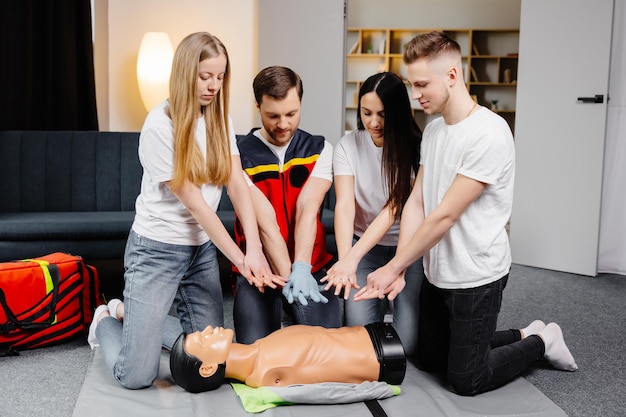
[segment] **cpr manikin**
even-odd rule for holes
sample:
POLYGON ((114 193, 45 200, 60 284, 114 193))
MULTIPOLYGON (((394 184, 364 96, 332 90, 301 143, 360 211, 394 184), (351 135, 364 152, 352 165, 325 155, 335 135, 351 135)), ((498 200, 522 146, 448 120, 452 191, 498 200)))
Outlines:
POLYGON ((180 335, 173 347, 170 358, 171 373, 175 382, 189 392, 201 392, 214 389, 220 386, 226 378, 240 381, 254 388, 265 386, 285 386, 295 384, 310 384, 326 382, 360 383, 366 381, 382 381, 396 385, 403 381, 406 368, 406 359, 402 345, 393 327, 385 323, 373 323, 365 326, 326 328, 317 326, 293 325, 278 330, 248 345, 233 342, 233 330, 209 326, 203 331, 180 335))

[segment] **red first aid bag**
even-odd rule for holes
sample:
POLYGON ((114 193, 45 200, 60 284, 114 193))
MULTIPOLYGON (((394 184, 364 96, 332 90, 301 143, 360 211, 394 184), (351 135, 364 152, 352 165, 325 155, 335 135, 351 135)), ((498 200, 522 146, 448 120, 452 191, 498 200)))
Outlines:
POLYGON ((0 263, 0 356, 15 354, 20 350, 30 349, 56 344, 87 333, 93 317, 93 310, 99 302, 100 287, 97 270, 92 266, 86 265, 81 257, 62 253, 54 253, 43 257, 18 261, 0 263))

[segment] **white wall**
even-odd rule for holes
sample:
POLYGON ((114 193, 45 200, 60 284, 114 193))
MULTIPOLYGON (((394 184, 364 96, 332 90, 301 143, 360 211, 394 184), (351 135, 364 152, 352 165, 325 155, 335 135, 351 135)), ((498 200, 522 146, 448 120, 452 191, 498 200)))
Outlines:
POLYGON ((493 28, 504 29, 519 28, 521 4, 521 0, 357 0, 347 0, 348 15, 348 27, 368 27, 373 28, 384 27, 407 28, 426 28, 430 29, 445 28, 467 29, 472 28, 495 29, 493 28))
POLYGON ((624 190, 624 178, 626 178, 626 167, 623 163, 626 159, 626 82, 623 76, 626 72, 626 31, 624 27, 626 20, 626 0, 615 0, 614 7, 613 38, 609 88, 609 100, 607 108, 607 123, 604 177, 601 213, 598 271, 626 275, 626 194, 624 190))
MULTIPOLYGON (((100 130, 119 131, 139 131, 146 114, 141 100, 136 79, 135 70, 138 48, 143 34, 148 31, 164 31, 168 33, 175 47, 181 39, 189 33, 197 31, 208 31, 218 36, 228 48, 232 64, 231 111, 237 132, 245 132, 258 124, 251 89, 251 82, 257 71, 257 21, 259 0, 179 0, 175 2, 167 0, 92 0, 95 23, 94 33, 95 43, 96 84, 100 130)), ((453 27, 514 28, 519 27, 520 0, 394 0, 348 0, 348 26, 392 27, 453 27)))
POLYGON ((254 125, 256 114, 251 84, 257 69, 257 0, 131 0, 96 0, 94 8, 95 23, 96 87, 101 131, 139 131, 147 113, 142 103, 136 78, 136 63, 138 50, 143 34, 150 31, 163 31, 168 33, 174 47, 190 32, 207 31, 217 36, 227 47, 231 63, 231 113, 237 133, 246 132, 254 125))
POLYGON ((344 47, 345 27, 344 0, 261 0, 259 11, 259 37, 258 41, 259 59, 259 70, 268 66, 281 65, 291 68, 301 76, 303 83, 303 92, 300 128, 313 134, 322 135, 333 144, 337 143, 343 134, 343 100, 345 51, 344 47), (277 24, 276 16, 281 15, 291 16, 277 24))
MULTIPOLYGON (((218 36, 228 48, 232 64, 231 111, 237 133, 245 133, 258 124, 251 87, 251 83, 257 71, 258 53, 257 49, 258 15, 259 0, 131 0, 92 0, 95 24, 94 32, 95 42, 96 85, 100 131, 139 131, 147 113, 141 100, 135 73, 135 68, 139 44, 144 33, 150 31, 166 31, 175 47, 184 36, 194 31, 208 31, 218 36)), ((379 27, 446 27, 519 28, 520 0, 347 0, 348 26, 379 27)))

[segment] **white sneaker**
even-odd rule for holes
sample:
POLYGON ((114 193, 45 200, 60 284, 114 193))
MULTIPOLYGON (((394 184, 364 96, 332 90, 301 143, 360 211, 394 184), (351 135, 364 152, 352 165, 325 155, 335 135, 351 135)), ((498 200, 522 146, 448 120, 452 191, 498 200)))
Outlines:
POLYGON ((96 329, 98 322, 98 317, 105 311, 109 311, 108 306, 103 304, 97 307, 94 313, 92 322, 90 325, 89 332, 87 340, 92 350, 97 346, 100 346, 96 336, 96 329))

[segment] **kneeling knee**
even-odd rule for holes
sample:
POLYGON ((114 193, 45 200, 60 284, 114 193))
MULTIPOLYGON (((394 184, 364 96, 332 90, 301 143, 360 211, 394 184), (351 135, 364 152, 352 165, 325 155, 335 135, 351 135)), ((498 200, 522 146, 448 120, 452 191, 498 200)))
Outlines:
POLYGON ((135 378, 117 378, 119 383, 125 388, 128 389, 135 390, 148 388, 152 385, 152 381, 142 380, 135 378))
POLYGON ((448 375, 448 380, 452 388, 455 393, 461 396, 473 396, 481 392, 480 391, 477 386, 477 385, 472 382, 472 378, 465 376, 452 376, 448 375))

